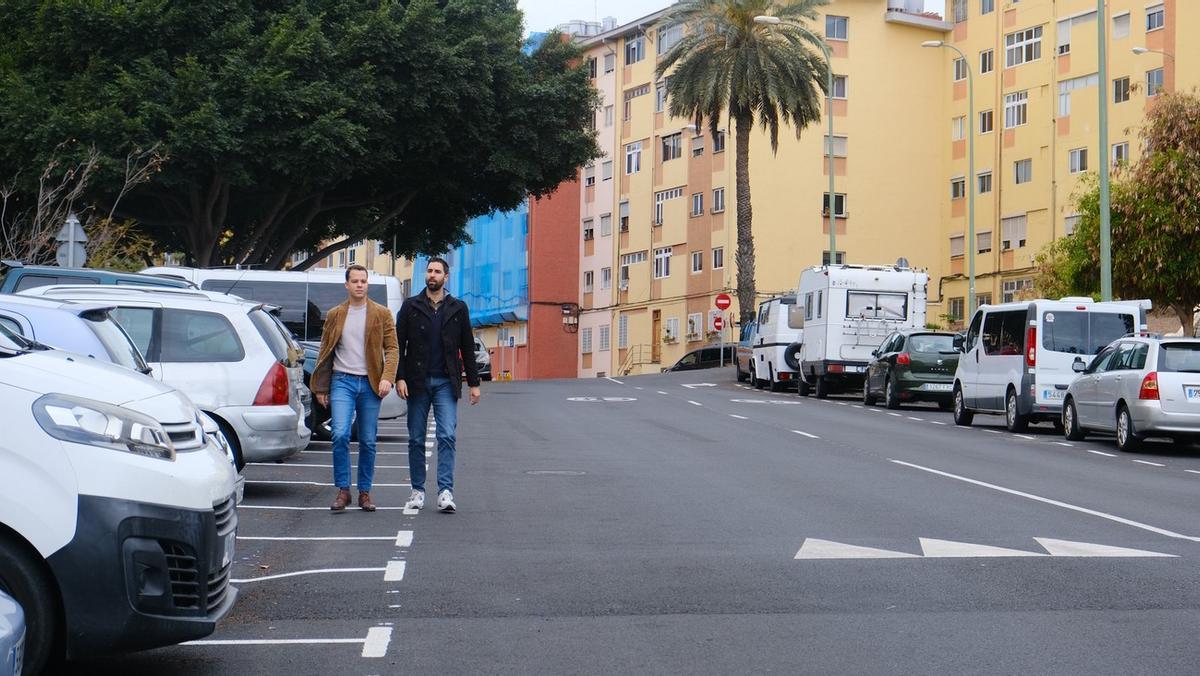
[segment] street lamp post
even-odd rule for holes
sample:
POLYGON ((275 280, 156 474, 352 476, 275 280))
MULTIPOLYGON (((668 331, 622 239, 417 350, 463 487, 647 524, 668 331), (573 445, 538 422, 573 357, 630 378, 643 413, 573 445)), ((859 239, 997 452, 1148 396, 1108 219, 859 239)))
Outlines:
POLYGON ((977 178, 975 174, 974 141, 976 121, 974 115, 973 80, 973 72, 965 54, 957 47, 938 40, 922 42, 922 47, 951 49, 958 54, 966 66, 968 85, 968 115, 966 127, 968 138, 968 178, 967 183, 968 205, 968 236, 966 245, 968 260, 968 306, 964 317, 969 318, 973 315, 976 303, 975 255, 977 246, 975 240, 975 195, 977 178))
POLYGON ((1098 60, 1099 140, 1098 152, 1103 160, 1099 162, 1099 192, 1101 301, 1112 301, 1111 232, 1110 183, 1110 176, 1108 156, 1109 147, 1108 136, 1108 83, 1105 0, 1097 0, 1098 60))
MULTIPOLYGON (((833 96, 834 80, 830 50, 825 41, 819 42, 827 65, 827 85, 826 108, 827 128, 826 151, 828 167, 829 257, 829 265, 837 264, 836 234, 835 166, 834 155, 833 109, 833 96)), ((779 17, 767 15, 759 15, 754 18, 755 23, 765 25, 777 25, 783 22, 779 17)))

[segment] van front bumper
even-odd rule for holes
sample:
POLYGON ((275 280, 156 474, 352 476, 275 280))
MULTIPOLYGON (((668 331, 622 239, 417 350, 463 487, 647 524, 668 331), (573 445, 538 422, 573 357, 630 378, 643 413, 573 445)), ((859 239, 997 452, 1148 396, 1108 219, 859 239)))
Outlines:
POLYGON ((238 518, 233 494, 206 512, 104 497, 81 495, 78 501, 77 528, 73 540, 46 560, 59 584, 65 613, 67 658, 76 658, 154 648, 208 636, 234 605, 238 591, 229 583, 238 518))

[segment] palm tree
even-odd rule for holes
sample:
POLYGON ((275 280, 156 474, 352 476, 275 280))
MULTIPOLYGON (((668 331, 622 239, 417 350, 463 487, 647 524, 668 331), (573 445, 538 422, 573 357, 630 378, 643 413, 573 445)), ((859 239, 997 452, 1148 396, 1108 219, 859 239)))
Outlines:
POLYGON ((688 34, 665 55, 657 67, 658 78, 674 68, 667 86, 670 115, 695 119, 696 129, 702 129, 705 118, 714 137, 718 132, 720 119, 727 112, 734 125, 736 154, 737 294, 742 322, 752 320, 756 309, 755 261, 749 169, 749 139, 756 119, 768 133, 773 153, 777 152, 780 122, 792 125, 798 138, 805 127, 821 118, 821 106, 828 70, 822 38, 807 26, 819 16, 816 9, 830 0, 682 0, 663 20, 665 25, 684 24, 688 34), (756 24, 755 16, 772 15, 781 19, 777 25, 756 24))

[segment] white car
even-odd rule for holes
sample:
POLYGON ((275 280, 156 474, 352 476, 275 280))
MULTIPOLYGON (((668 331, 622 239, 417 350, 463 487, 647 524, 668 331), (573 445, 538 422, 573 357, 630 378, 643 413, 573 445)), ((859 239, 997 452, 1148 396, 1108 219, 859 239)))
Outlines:
POLYGON ((124 286, 52 286, 35 288, 21 293, 81 301, 101 300, 115 308, 111 313, 142 351, 156 378, 183 391, 199 408, 217 421, 231 446, 239 468, 250 462, 281 461, 307 446, 311 435, 304 416, 302 362, 280 324, 269 315, 263 305, 220 293, 195 290, 124 286))
POLYGON ((768 386, 772 392, 781 391, 791 384, 799 382, 798 375, 803 333, 803 305, 798 305, 795 293, 782 297, 770 299, 760 304, 754 331, 751 337, 752 357, 749 367, 749 377, 752 385, 759 388, 768 386))
POLYGON ((0 472, 0 587, 24 608, 27 624, 24 654, 25 673, 38 674, 54 657, 76 658, 163 646, 208 635, 233 606, 237 593, 229 582, 236 531, 236 473, 214 439, 204 432, 200 412, 182 393, 141 374, 77 354, 49 349, 0 328, 0 472))

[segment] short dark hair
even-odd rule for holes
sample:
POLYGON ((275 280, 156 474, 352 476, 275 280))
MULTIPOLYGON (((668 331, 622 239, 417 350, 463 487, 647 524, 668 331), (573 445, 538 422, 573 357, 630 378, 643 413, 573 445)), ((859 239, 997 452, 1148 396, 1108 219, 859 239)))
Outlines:
POLYGON ((448 262, 444 259, 440 257, 431 257, 428 262, 427 266, 436 263, 440 263, 443 267, 444 274, 449 274, 450 268, 448 262))
POLYGON ((366 267, 360 264, 351 264, 346 268, 345 275, 345 280, 349 282, 351 271, 361 271, 369 277, 369 273, 366 267))

